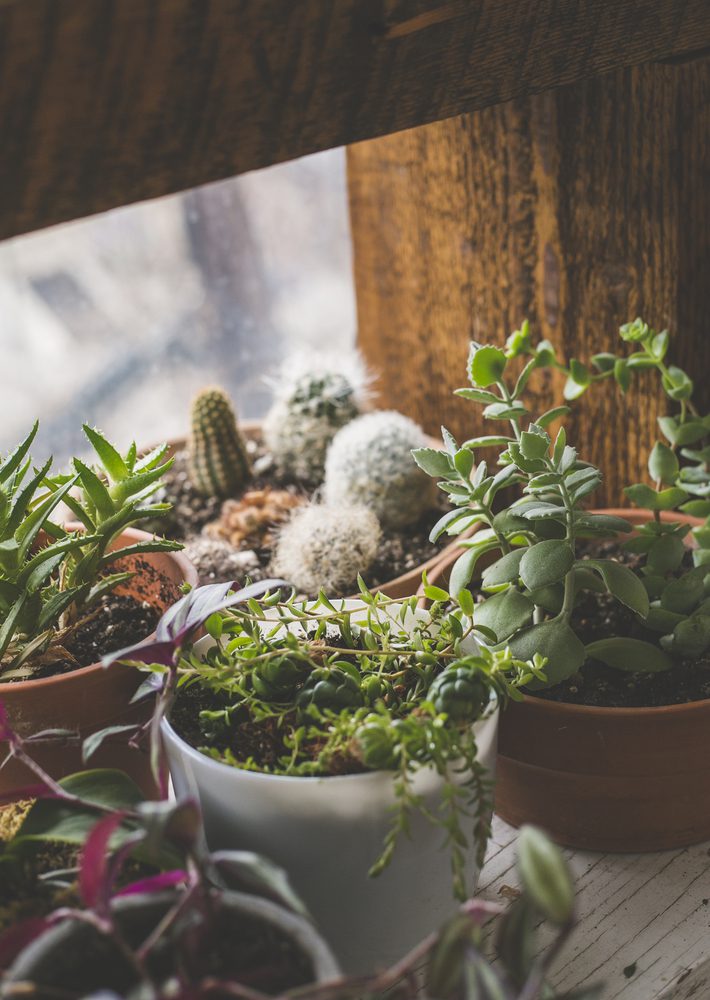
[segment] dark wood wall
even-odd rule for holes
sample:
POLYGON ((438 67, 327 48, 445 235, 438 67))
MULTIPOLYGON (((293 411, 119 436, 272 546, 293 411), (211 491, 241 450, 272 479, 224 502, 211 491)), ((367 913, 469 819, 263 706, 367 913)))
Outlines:
MULTIPOLYGON (((482 430, 477 406, 451 397, 451 389, 464 383, 468 340, 500 343, 527 316, 539 335, 551 338, 569 356, 583 358, 616 345, 618 324, 641 314, 657 328, 668 327, 675 336, 671 353, 695 378, 710 403, 710 58, 701 58, 678 65, 651 65, 618 71, 557 90, 352 147, 349 151, 349 178, 361 344, 374 368, 381 371, 382 398, 419 419, 433 433, 442 422, 463 437, 482 430)), ((584 441, 586 457, 601 464, 606 474, 605 501, 618 502, 621 485, 642 474, 661 399, 649 379, 624 401, 610 384, 583 397, 573 427, 574 438, 584 441)), ((542 404, 559 392, 561 385, 541 385, 542 404)))
POLYGON ((710 46, 709 0, 0 0, 0 238, 136 201, 173 192, 318 150, 400 130, 559 86, 618 67, 683 56, 710 46))

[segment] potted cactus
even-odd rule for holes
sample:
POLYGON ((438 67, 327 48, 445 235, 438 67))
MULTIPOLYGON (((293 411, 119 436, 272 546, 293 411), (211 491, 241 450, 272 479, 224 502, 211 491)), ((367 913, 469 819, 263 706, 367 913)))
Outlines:
POLYGON ((186 553, 198 569, 202 582, 286 575, 304 595, 314 597, 322 586, 334 597, 355 593, 358 572, 375 588, 394 596, 409 596, 416 591, 423 569, 430 569, 441 555, 440 543, 428 540, 428 524, 444 500, 413 461, 411 450, 432 444, 417 425, 397 412, 363 413, 363 377, 354 364, 355 375, 345 375, 310 359, 309 366, 291 361, 276 387, 274 403, 262 425, 239 426, 229 398, 220 389, 208 388, 199 393, 192 405, 191 432, 188 442, 173 442, 174 466, 167 474, 164 495, 173 508, 163 527, 169 537, 186 541, 186 553), (352 544, 339 544, 338 519, 352 544))
POLYGON ((517 686, 542 675, 539 657, 531 664, 477 647, 468 604, 446 614, 438 604, 428 613, 415 609, 416 598, 400 603, 362 587, 361 600, 302 602, 278 589, 258 602, 253 587, 231 596, 228 584, 198 588, 166 614, 155 639, 110 657, 146 666, 164 676, 162 729, 177 794, 198 793, 210 847, 259 850, 290 872, 294 886, 328 936, 345 970, 359 972, 390 961, 453 911, 456 896, 464 899, 474 887, 487 836, 499 704, 516 695, 517 686), (192 637, 204 620, 209 636, 192 645, 192 637))
MULTIPOLYGON (((163 448, 139 460, 134 446, 123 456, 99 432, 87 426, 84 431, 98 458, 96 469, 76 458, 70 475, 53 474, 50 460, 33 471, 29 455, 38 425, 0 465, 0 698, 5 702, 12 723, 21 733, 64 730, 66 742, 37 750, 49 772, 60 777, 80 765, 79 737, 110 723, 126 723, 139 712, 128 705, 141 679, 137 673, 124 670, 104 671, 100 664, 101 657, 137 634, 149 635, 160 615, 179 595, 182 582, 195 583, 193 568, 178 552, 180 544, 156 538, 134 528, 146 515, 161 516, 166 508, 148 501, 166 467, 163 448), (62 526, 53 516, 63 506, 77 522, 62 526)), ((12 759, 0 769, 0 791, 25 783, 26 775, 20 763, 12 759)), ((126 748, 115 749, 123 761, 126 748)))
POLYGON ((433 529, 456 534, 464 525, 478 529, 458 554, 431 577, 455 595, 472 585, 478 599, 473 620, 495 633, 494 649, 506 648, 521 659, 540 652, 547 660, 545 681, 536 678, 502 721, 496 799, 498 813, 513 823, 536 821, 566 845, 604 850, 657 850, 690 844, 710 837, 710 805, 702 792, 710 728, 710 592, 708 516, 710 512, 709 449, 705 446, 710 420, 695 408, 691 378, 665 360, 670 338, 639 320, 621 327, 621 339, 632 346, 632 353, 595 355, 588 366, 576 360, 564 365, 546 340, 534 345, 527 324, 510 338, 505 349, 473 344, 468 365, 471 386, 457 392, 485 407, 484 415, 505 425, 495 434, 474 439, 461 447, 446 433, 446 450, 417 452, 417 462, 453 496, 457 508, 433 529), (538 369, 551 367, 566 372, 565 398, 569 403, 597 382, 613 378, 624 393, 638 370, 657 372, 676 412, 659 419, 660 428, 668 443, 655 442, 648 461, 650 483, 631 484, 624 493, 640 510, 591 511, 586 507, 602 477, 567 441, 564 426, 553 437, 549 428, 569 412, 566 404, 534 417, 526 403, 526 383, 538 369), (489 472, 484 462, 473 472, 474 450, 497 450, 499 470, 489 472), (520 499, 499 508, 495 497, 505 485, 520 489, 520 499))

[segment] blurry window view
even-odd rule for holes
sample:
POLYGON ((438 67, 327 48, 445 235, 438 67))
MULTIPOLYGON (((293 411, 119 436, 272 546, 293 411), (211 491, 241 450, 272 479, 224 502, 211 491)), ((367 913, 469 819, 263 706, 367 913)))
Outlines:
POLYGON ((268 378, 286 354, 327 344, 329 349, 350 346, 356 334, 343 151, 334 150, 145 204, 141 204, 0 243, 0 353, 4 377, 3 419, 0 423, 0 453, 10 448, 39 416, 42 427, 34 457, 53 453, 59 464, 86 449, 80 426, 85 420, 99 427, 123 448, 136 436, 139 446, 186 433, 190 396, 208 382, 220 385, 232 394, 241 418, 258 418, 267 410, 270 396, 268 378))

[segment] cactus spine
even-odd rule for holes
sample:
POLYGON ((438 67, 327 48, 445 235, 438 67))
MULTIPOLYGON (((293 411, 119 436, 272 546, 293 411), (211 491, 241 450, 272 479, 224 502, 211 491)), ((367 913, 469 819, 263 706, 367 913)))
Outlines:
POLYGON ((236 496, 250 479, 251 471, 244 441, 238 428, 235 414, 228 397, 220 388, 208 388, 202 390, 193 401, 191 413, 191 434, 188 446, 188 465, 190 480, 196 491, 202 495, 225 499, 236 496))
POLYGON ((377 554, 381 536, 381 530, 377 517, 365 507, 333 507, 316 503, 297 509, 281 531, 272 562, 272 572, 286 579, 300 592, 315 598, 321 588, 330 596, 341 596, 355 589, 358 574, 365 574, 371 566, 377 554))
POLYGON ((264 439, 281 476, 316 485, 322 481, 326 451, 333 437, 339 429, 357 416, 360 410, 357 388, 349 378, 337 372, 315 368, 292 377, 284 373, 277 389, 276 399, 264 422, 264 439))
POLYGON ((325 472, 324 495, 326 503, 334 505, 354 504, 366 506, 375 513, 384 527, 398 529, 413 523, 436 504, 436 492, 431 479, 418 468, 411 454, 412 450, 428 446, 428 439, 418 424, 396 411, 376 411, 359 417, 340 430, 335 436, 328 452, 325 472))

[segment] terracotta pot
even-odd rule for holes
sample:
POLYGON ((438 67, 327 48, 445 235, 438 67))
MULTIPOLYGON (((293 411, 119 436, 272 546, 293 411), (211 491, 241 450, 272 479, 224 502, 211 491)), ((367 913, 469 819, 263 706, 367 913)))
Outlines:
MULTIPOLYGON (((20 735, 28 736, 46 729, 67 729, 76 731, 81 738, 38 743, 32 747, 32 755, 53 777, 58 778, 82 769, 80 739, 107 726, 144 720, 148 709, 144 706, 130 706, 130 700, 144 677, 138 670, 117 664, 106 670, 98 663, 58 676, 34 680, 0 683, 0 699, 7 709, 11 724, 20 735)), ((115 564, 118 569, 136 570, 135 577, 115 589, 116 593, 129 595, 152 604, 163 613, 180 595, 180 586, 184 581, 194 586, 198 583, 194 566, 180 553, 156 552, 128 558, 115 564)), ((126 771, 148 792, 152 787, 147 755, 126 747, 126 738, 119 737, 112 741, 106 741, 90 762, 90 767, 117 767, 126 771)), ((0 793, 7 793, 37 781, 26 767, 12 759, 0 772, 0 793)), ((151 535, 129 527, 113 544, 113 548, 151 539, 151 535)), ((4 744, 0 744, 0 759, 4 758, 4 744)), ((144 637, 136 635, 135 642, 144 637)))
MULTIPOLYGON (((419 566, 373 589, 376 592, 381 592, 391 598, 402 599, 416 594, 421 583, 422 574, 425 570, 428 576, 441 561, 452 554, 458 552, 458 543, 454 541, 446 546, 437 554, 419 566)), ((261 423, 257 421, 245 421, 240 423, 240 428, 245 432, 247 436, 259 440, 261 435, 261 423)), ((186 438, 177 438, 169 442, 169 456, 185 448, 186 438)), ((434 438, 430 438, 429 443, 431 447, 439 448, 441 443, 434 438)), ((467 537, 471 534, 470 530, 459 537, 467 537)))
MULTIPOLYGON (((710 700, 653 708, 602 708, 558 703, 527 695, 521 703, 511 703, 501 717, 496 792, 496 813, 514 826, 532 822, 547 830, 558 843, 571 847, 601 851, 646 852, 679 848, 710 839, 710 700)), ((604 511, 640 524, 647 519, 642 512, 624 509, 604 511)), ((445 581, 454 559, 441 560, 430 581, 445 581)), ((683 520, 695 526, 704 522, 694 518, 663 514, 664 520, 683 520)))

